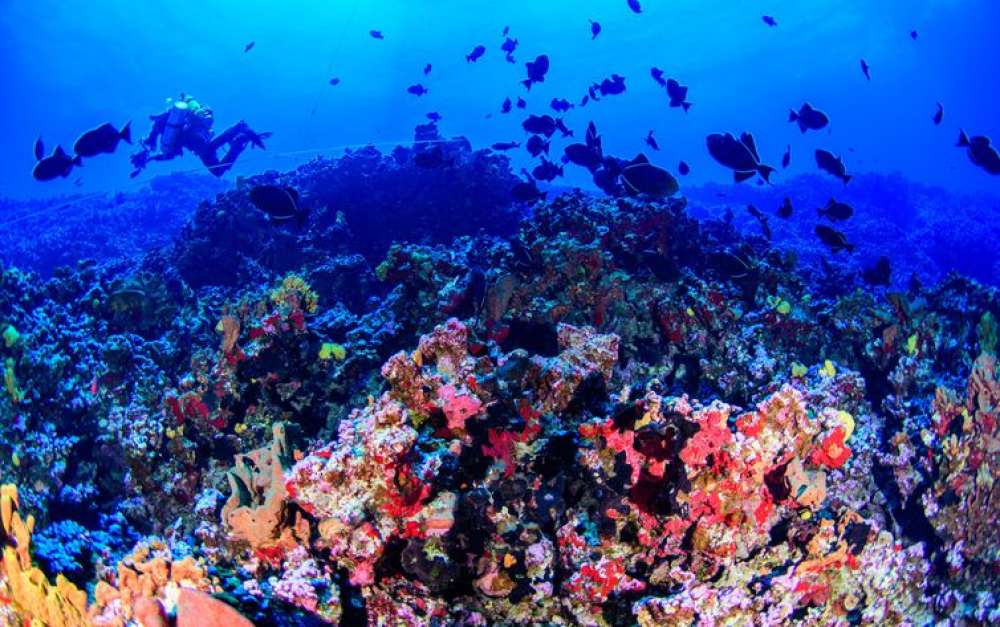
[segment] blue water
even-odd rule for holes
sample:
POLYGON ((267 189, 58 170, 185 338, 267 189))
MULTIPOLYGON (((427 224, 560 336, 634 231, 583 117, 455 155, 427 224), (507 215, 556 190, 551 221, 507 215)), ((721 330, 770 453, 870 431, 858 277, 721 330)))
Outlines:
MULTIPOLYGON (((549 100, 560 96, 577 103, 590 84, 615 72, 626 77, 627 92, 568 112, 565 122, 579 134, 592 118, 604 135, 606 151, 628 157, 644 148, 645 134, 653 128, 663 150, 652 158, 672 170, 682 158, 693 168, 684 185, 730 180, 731 173, 709 159, 703 139, 711 131, 753 131, 765 161, 776 165, 788 143, 794 159, 783 177, 815 171, 811 150, 820 146, 843 155, 851 172, 898 172, 912 180, 964 191, 1000 192, 1000 179, 975 168, 954 144, 960 127, 974 133, 1000 135, 995 99, 1000 91, 1000 61, 993 38, 1000 6, 987 0, 921 1, 795 1, 645 0, 642 14, 631 13, 624 0, 470 2, 444 1, 239 2, 231 1, 155 3, 140 8, 129 2, 97 0, 81 5, 44 0, 5 4, 0 15, 0 37, 4 43, 0 91, 0 195, 20 198, 134 188, 155 174, 201 168, 193 156, 151 166, 138 181, 129 180, 128 147, 90 161, 68 178, 42 184, 31 179, 33 141, 40 133, 48 148, 71 145, 79 133, 100 123, 132 121, 137 135, 148 130, 147 116, 164 109, 164 99, 184 90, 215 109, 217 131, 240 119, 274 134, 266 151, 247 152, 228 178, 271 168, 287 169, 318 154, 338 154, 342 145, 405 142, 428 111, 440 112, 445 135, 465 135, 477 146, 526 138, 520 127, 525 112, 498 113, 504 97, 525 96, 529 112, 550 113, 549 100), (668 108, 666 96, 648 75, 654 64, 689 87, 690 113, 668 108), (786 117, 805 100, 829 113, 829 129, 803 136, 786 117), (547 80, 528 92, 517 82, 525 77, 524 62, 544 53, 552 58, 547 80), (504 25, 519 42, 515 64, 505 63, 500 47, 504 25), (466 63, 465 56, 480 42, 488 51, 478 63, 466 63), (405 87, 421 81, 430 92, 421 98, 408 94, 405 87), (938 100, 946 107, 942 126, 930 122, 938 100), (865 82, 858 65, 862 56, 871 64, 872 83, 865 82), (592 42, 588 18, 601 22, 604 31, 592 42), (762 23, 763 14, 776 16, 776 29, 762 23), (384 41, 369 37, 371 28, 384 32, 384 41), (421 73, 426 62, 434 65, 429 77, 421 73)), ((588 185, 582 169, 569 167, 565 184, 588 185)))

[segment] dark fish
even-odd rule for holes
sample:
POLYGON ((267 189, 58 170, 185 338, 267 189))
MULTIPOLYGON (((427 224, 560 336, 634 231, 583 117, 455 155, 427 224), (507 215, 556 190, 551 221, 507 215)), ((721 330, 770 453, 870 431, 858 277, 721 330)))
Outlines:
POLYGON ((407 92, 414 95, 421 96, 429 92, 423 85, 418 83, 410 86, 407 88, 407 92))
POLYGON ((578 106, 582 107, 586 105, 589 101, 590 99, 589 95, 584 95, 581 100, 578 106))
POLYGON ((566 146, 564 149, 565 160, 588 169, 592 172, 598 168, 602 162, 602 155, 593 147, 580 143, 576 143, 566 146))
POLYGON ((373 38, 381 40, 385 38, 381 31, 375 30, 370 30, 370 36, 373 38))
POLYGON ((994 175, 1000 174, 1000 156, 995 147, 992 146, 990 138, 986 136, 974 136, 970 138, 965 134, 964 130, 960 130, 960 134, 957 146, 967 148, 967 153, 972 163, 983 169, 987 172, 994 175))
POLYGON ((772 238, 772 233, 769 224, 768 217, 754 205, 751 204, 747 206, 748 212, 757 220, 766 239, 771 240, 772 238))
POLYGON ((917 31, 916 30, 912 30, 910 33, 910 35, 911 39, 916 40, 918 37, 919 36, 917 31))
POLYGON ((561 133, 562 137, 569 137, 574 135, 573 131, 567 128, 562 118, 556 118, 556 127, 561 133))
POLYGON ((645 194, 656 197, 664 197, 673 195, 680 189, 677 180, 666 170, 651 164, 643 154, 639 154, 636 158, 624 167, 621 174, 622 181, 626 190, 630 195, 645 194))
POLYGON ((843 221, 849 219, 854 214, 854 209, 849 205, 831 198, 825 206, 818 209, 819 215, 834 221, 843 221))
POLYGON ((943 119, 944 112, 943 109, 943 105, 939 102, 935 104, 937 104, 937 110, 932 119, 935 125, 940 125, 943 119))
POLYGON ((785 197, 784 201, 779 207, 777 211, 777 215, 782 218, 786 219, 790 218, 793 214, 793 206, 791 201, 789 197, 785 197))
POLYGON ((791 156, 790 145, 788 145, 784 154, 782 158, 782 167, 786 168, 790 165, 791 156))
POLYGON ((255 41, 251 41, 245 45, 243 52, 244 54, 248 52, 252 49, 253 49, 255 45, 255 41))
POLYGON ((543 139, 538 135, 532 135, 526 143, 526 148, 533 158, 544 152, 548 155, 549 149, 549 142, 543 139))
POLYGON ((467 62, 475 62, 485 54, 486 48, 484 45, 477 45, 466 57, 467 62))
POLYGON ((528 78, 522 82, 529 91, 532 84, 537 83, 544 82, 545 76, 549 69, 549 60, 548 56, 543 54, 538 56, 534 61, 525 62, 528 78))
POLYGON ((75 154, 82 157, 92 157, 104 153, 113 153, 120 141, 131 143, 130 122, 124 125, 120 131, 108 122, 98 127, 86 132, 77 139, 74 145, 75 154))
POLYGON ((71 158, 62 148, 61 146, 57 146, 53 154, 40 160, 35 164, 32 174, 35 179, 41 181, 45 181, 52 180, 59 177, 68 177, 73 167, 82 165, 82 159, 80 155, 71 158))
POLYGON ((868 63, 863 59, 861 59, 860 64, 861 69, 864 75, 869 82, 871 81, 870 71, 870 67, 868 63))
POLYGON ((589 20, 591 26, 592 40, 597 38, 600 33, 602 28, 599 22, 593 20, 589 20))
POLYGON ((510 29, 509 25, 505 25, 505 26, 502 32, 502 36, 507 37, 510 31, 510 29))
POLYGON ((841 232, 825 225, 816 225, 815 232, 819 239, 834 253, 844 250, 850 253, 854 251, 855 246, 847 241, 846 236, 841 232))
POLYGON ((763 22, 769 26, 773 27, 777 26, 777 22, 775 18, 771 16, 765 15, 762 18, 763 22))
POLYGON ((664 71, 656 67, 651 67, 650 73, 654 81, 658 83, 662 87, 666 87, 667 82, 664 78, 664 71))
POLYGON ((261 185, 253 188, 249 191, 249 198, 254 205, 269 216, 273 222, 282 222, 294 219, 304 220, 305 213, 300 207, 299 195, 293 187, 283 187, 275 185, 261 185))
POLYGON ((625 78, 617 74, 613 73, 610 78, 603 79, 600 84, 595 85, 595 86, 603 96, 620 94, 626 92, 625 78))
POLYGON ((554 110, 558 112, 565 112, 574 107, 568 100, 564 99, 557 98, 553 98, 550 103, 550 107, 554 110))
POLYGON ((505 60, 509 63, 516 63, 513 54, 518 45, 518 40, 505 36, 506 38, 504 42, 501 46, 501 50, 505 53, 505 60))
POLYGON ((587 147, 598 152, 598 153, 603 155, 602 141, 600 136, 597 132, 596 126, 593 121, 589 121, 585 136, 585 143, 587 147))
POLYGON ((590 99, 595 101, 599 101, 598 93, 599 91, 597 85, 591 85, 588 89, 588 95, 590 99))
POLYGON ((650 130, 647 135, 645 139, 645 143, 653 149, 658 151, 660 149, 656 140, 654 136, 654 131, 650 130))
POLYGON ((863 270, 862 278, 867 284, 888 286, 891 282, 891 269, 890 260, 885 256, 880 256, 874 265, 863 270))
POLYGON ((707 260, 708 264, 721 278, 728 279, 742 279, 750 277, 754 272, 752 264, 750 260, 740 255, 726 251, 709 253, 707 260))
POLYGON ((498 142, 491 145, 494 150, 503 151, 511 150, 520 146, 520 142, 498 142))
POLYGON ((520 109, 525 109, 527 104, 525 100, 523 98, 519 97, 518 96, 516 103, 516 107, 520 109))
POLYGON ((417 152, 414 156, 414 162, 418 167, 427 168, 438 168, 444 166, 449 166, 454 165, 454 158, 448 158, 439 145, 432 148, 417 152))
POLYGON ((563 168, 548 160, 544 157, 542 157, 542 163, 532 170, 532 174, 535 179, 550 182, 557 177, 563 176, 563 168))
POLYGON ((628 5, 631 10, 637 14, 642 12, 640 4, 638 0, 627 0, 628 5))
POLYGON ((691 102, 686 102, 688 86, 681 86, 675 79, 668 79, 666 82, 666 88, 670 101, 670 107, 682 107, 686 113, 691 107, 691 102))
POLYGON ((509 97, 503 101, 501 108, 501 113, 506 114, 510 112, 512 108, 512 103, 509 97))
POLYGON ((39 136, 34 144, 33 149, 34 156, 36 161, 40 161, 44 156, 44 144, 41 136, 39 136))
POLYGON ((441 120, 443 118, 442 117, 439 113, 435 112, 430 112, 426 114, 426 117, 433 122, 437 122, 441 120))
POLYGON ((432 70, 432 64, 428 63, 424 67, 423 71, 424 75, 428 75, 432 70))
POLYGON ((852 177, 846 173, 846 167, 841 158, 828 151, 821 149, 816 149, 815 155, 817 166, 822 170, 842 180, 846 185, 852 177))
POLYGON ((557 128, 556 120, 552 116, 546 115, 537 116, 532 113, 522 124, 523 129, 529 133, 545 135, 550 138, 557 128))
POLYGON ((804 133, 808 130, 819 130, 827 126, 829 122, 828 116, 821 111, 814 108, 808 103, 804 103, 798 112, 790 110, 788 121, 797 123, 802 133, 804 133))
POLYGON ((707 145, 710 155, 718 162, 734 171, 734 181, 739 182, 747 180, 757 172, 765 181, 769 181, 769 176, 775 169, 761 163, 753 137, 748 133, 743 133, 739 141, 730 133, 723 134, 712 134, 707 137, 707 145))
POLYGON ((529 203, 545 198, 546 193, 539 190, 534 180, 529 180, 517 184, 512 188, 511 193, 513 199, 519 202, 529 203))
POLYGON ((341 80, 339 77, 333 77, 328 81, 331 86, 336 86, 336 85, 340 84, 341 80))
POLYGON ((678 166, 678 172, 683 176, 687 176, 690 172, 690 167, 685 161, 681 161, 678 166))

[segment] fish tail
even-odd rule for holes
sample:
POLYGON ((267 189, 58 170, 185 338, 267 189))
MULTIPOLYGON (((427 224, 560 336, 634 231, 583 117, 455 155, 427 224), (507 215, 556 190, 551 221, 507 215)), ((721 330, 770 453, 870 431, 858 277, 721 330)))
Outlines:
POLYGON ((846 185, 852 179, 852 175, 844 175, 843 180, 844 184, 846 185))
POLYGON ((745 181, 754 176, 755 172, 753 171, 734 171, 734 182, 739 183, 745 181))
POLYGON ((681 105, 684 111, 687 112, 691 107, 692 106, 690 102, 682 102, 681 105))
POLYGON ((957 144, 958 147, 966 147, 970 145, 970 142, 964 130, 960 130, 959 138, 957 144))
POLYGON ((775 170, 774 168, 766 165, 761 164, 759 167, 759 172, 764 181, 769 183, 769 177, 775 170))
POLYGON ((788 122, 796 122, 799 118, 798 114, 794 110, 790 110, 788 120, 788 122))
POLYGON ((120 139, 125 141, 127 143, 131 144, 131 130, 130 126, 131 124, 131 120, 124 125, 119 133, 120 139))
POLYGON ((531 80, 529 79, 520 82, 530 91, 531 87, 531 80))

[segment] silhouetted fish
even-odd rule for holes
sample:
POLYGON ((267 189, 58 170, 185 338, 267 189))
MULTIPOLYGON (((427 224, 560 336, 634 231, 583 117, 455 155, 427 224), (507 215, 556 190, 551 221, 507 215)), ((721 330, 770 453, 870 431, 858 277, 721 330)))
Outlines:
POLYGON ((477 45, 466 57, 467 62, 475 62, 485 54, 486 48, 484 45, 477 45))
POLYGON ((601 32, 602 28, 600 23, 594 20, 590 20, 592 39, 596 39, 601 32))
POLYGON ((418 83, 410 86, 407 88, 407 92, 414 95, 421 96, 429 92, 423 85, 418 83))
POLYGON ((601 136, 597 133, 596 124, 592 120, 588 124, 585 134, 585 145, 603 155, 603 150, 601 136))
POLYGON ((517 184, 512 188, 511 193, 512 197, 517 201, 526 203, 544 199, 546 194, 538 189, 537 185, 534 180, 528 180, 517 184))
POLYGON ((834 221, 843 221, 848 219, 854 214, 854 209, 849 205, 845 203, 837 201, 832 197, 825 206, 818 209, 819 215, 834 221))
POLYGON ((516 63, 513 54, 518 45, 518 40, 506 36, 505 40, 501 46, 501 50, 505 53, 505 60, 509 63, 516 63))
POLYGON ((660 150, 657 142, 654 136, 654 131, 650 130, 647 135, 645 139, 645 143, 649 146, 655 150, 660 150))
POLYGON ((821 111, 814 108, 808 102, 803 104, 798 112, 790 110, 788 121, 797 123, 802 133, 804 133, 808 130, 819 130, 827 126, 829 119, 827 115, 821 111))
POLYGON ((526 148, 533 158, 544 152, 548 155, 550 143, 538 135, 532 135, 526 143, 526 148))
POLYGON ((538 56, 534 61, 525 62, 528 78, 522 82, 529 91, 532 84, 537 83, 544 82, 545 76, 549 69, 549 60, 548 56, 543 54, 538 56))
POLYGON ((44 144, 41 136, 39 136, 34 144, 33 149, 33 153, 36 161, 40 161, 44 156, 44 144))
POLYGON ((788 145, 784 154, 782 158, 782 167, 786 168, 790 165, 791 156, 790 145, 788 145))
POLYGON ((63 150, 61 146, 57 146, 53 154, 40 160, 35 164, 32 174, 35 179, 41 181, 46 181, 61 177, 65 178, 69 175, 73 167, 82 165, 82 159, 79 154, 72 158, 63 150))
POLYGON ((670 196, 676 193, 679 188, 678 182, 667 170, 651 164, 644 154, 640 154, 622 169, 621 178, 626 190, 630 195, 645 194, 656 197, 670 196))
POLYGON ((428 75, 432 70, 432 64, 428 63, 424 67, 423 71, 424 75, 428 75))
POLYGON ((548 160, 544 157, 542 157, 542 163, 532 170, 532 174, 535 179, 550 182, 555 178, 563 176, 563 168, 548 160))
POLYGON ((522 124, 523 129, 529 133, 540 134, 550 138, 557 128, 556 120, 548 115, 542 115, 540 116, 532 114, 522 124))
POLYGON ((435 112, 430 112, 426 114, 426 117, 433 122, 437 122, 441 120, 443 118, 442 117, 439 113, 435 112))
POLYGON ((664 78, 664 71, 656 67, 651 67, 650 73, 654 81, 658 83, 662 87, 666 87, 667 82, 664 78))
POLYGON ((627 0, 627 3, 630 9, 637 14, 642 12, 640 4, 638 0, 627 0))
POLYGON ((762 232, 766 239, 771 240, 772 238, 772 233, 769 224, 768 217, 754 205, 750 203, 747 207, 748 212, 757 220, 762 230, 762 232))
POLYGON ((370 30, 369 34, 373 38, 381 40, 385 38, 381 31, 375 30, 370 30))
POLYGON ((990 138, 986 136, 974 136, 970 138, 965 134, 964 130, 960 130, 960 134, 957 146, 967 148, 967 153, 972 163, 978 166, 987 172, 994 175, 1000 174, 1000 156, 995 148, 992 146, 990 138))
POLYGON ((505 151, 520 147, 520 142, 498 142, 491 145, 492 149, 500 151, 505 151))
POLYGON ((943 109, 943 105, 939 102, 935 104, 937 105, 937 110, 932 118, 935 125, 940 125, 943 119, 944 112, 943 109))
POLYGON ((250 51, 251 50, 255 47, 255 41, 251 41, 245 45, 243 52, 244 54, 250 51))
POLYGON ((113 153, 121 140, 131 144, 130 123, 126 123, 119 132, 111 123, 105 123, 96 128, 86 132, 77 139, 74 145, 75 154, 82 157, 92 157, 104 153, 113 153))
POLYGON ((688 90, 688 86, 681 86, 675 79, 668 79, 666 82, 666 89, 669 97, 671 107, 681 107, 687 112, 690 108, 692 103, 686 101, 687 94, 688 90))
POLYGON ((584 95, 581 100, 578 106, 582 107, 586 105, 589 101, 590 99, 589 95, 584 95))
POLYGON ((739 182, 747 180, 757 173, 766 181, 774 170, 771 166, 761 164, 753 137, 748 133, 743 133, 739 141, 730 133, 724 134, 712 134, 707 137, 707 145, 710 155, 718 162, 734 171, 734 181, 739 182))
POLYGON ((558 112, 565 112, 574 107, 568 100, 564 99, 557 98, 553 98, 550 103, 550 107, 554 110, 558 112))
POLYGON ((910 33, 910 35, 911 39, 916 40, 918 37, 919 36, 917 31, 916 30, 912 30, 910 33))
POLYGON ((750 277, 754 272, 753 263, 742 255, 726 251, 709 253, 706 260, 709 266, 723 279, 744 279, 750 277))
POLYGON ((519 97, 518 96, 516 103, 516 107, 520 109, 525 109, 527 104, 525 100, 523 98, 519 97))
POLYGON ((850 252, 854 252, 855 246, 847 241, 846 236, 841 232, 825 225, 817 225, 814 230, 819 239, 834 253, 844 250, 850 252))
POLYGON ((603 79, 599 84, 595 84, 595 86, 603 96, 620 94, 626 92, 625 78, 615 73, 612 73, 611 77, 603 79))
POLYGON ((508 96, 503 102, 500 110, 502 114, 506 114, 510 112, 512 108, 512 101, 508 96))
POLYGON ((275 185, 260 185, 252 188, 249 192, 249 197, 251 201, 257 208, 265 213, 275 222, 282 222, 294 219, 304 220, 305 212, 299 207, 299 195, 293 187, 283 187, 275 185))
POLYGON ((687 176, 690 172, 690 168, 688 164, 684 161, 680 161, 678 168, 678 172, 683 176, 687 176))
POLYGON ((564 149, 564 154, 567 161, 586 168, 592 172, 600 166, 602 162, 602 156, 598 150, 591 146, 580 143, 576 143, 568 145, 564 149))
POLYGON ((846 168, 841 158, 828 151, 821 149, 816 149, 815 155, 817 166, 822 170, 840 179, 846 184, 849 182, 852 177, 846 173, 846 168))
POLYGON ((565 124, 562 118, 556 118, 556 127, 561 133, 562 137, 569 137, 574 135, 573 131, 568 128, 565 124))
POLYGON ((340 84, 341 80, 339 77, 331 77, 328 82, 331 86, 335 86, 339 84, 340 84))
POLYGON ((777 22, 775 18, 771 16, 765 15, 762 18, 763 22, 769 26, 773 27, 777 26, 777 22))
POLYGON ((879 285, 888 286, 891 282, 891 269, 890 260, 885 256, 880 256, 873 266, 864 269, 862 276, 864 281, 871 285, 879 285))
POLYGON ((871 81, 870 68, 869 64, 863 59, 860 59, 860 65, 861 69, 865 77, 869 82, 871 81))
POLYGON ((793 214, 793 206, 790 198, 786 196, 783 202, 779 207, 777 211, 777 215, 782 218, 786 219, 790 218, 793 214))

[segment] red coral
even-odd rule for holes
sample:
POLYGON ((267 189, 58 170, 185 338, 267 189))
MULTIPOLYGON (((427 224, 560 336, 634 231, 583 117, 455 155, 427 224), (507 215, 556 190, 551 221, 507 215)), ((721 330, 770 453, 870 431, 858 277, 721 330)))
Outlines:
POLYGON ((438 400, 447 420, 447 424, 450 429, 463 429, 466 421, 479 412, 483 404, 476 396, 468 393, 461 393, 451 384, 441 386, 438 390, 438 400))
POLYGON ((814 450, 810 458, 811 463, 820 466, 826 466, 830 468, 838 468, 842 467, 852 453, 851 449, 845 445, 845 434, 842 427, 836 427, 823 441, 820 447, 814 450))
POLYGON ((717 411, 709 411, 701 422, 699 431, 692 436, 680 453, 681 460, 688 466, 693 468, 706 465, 707 457, 721 450, 723 446, 731 440, 732 435, 723 422, 723 414, 717 411))
POLYGON ((495 429, 488 429, 488 436, 489 444, 482 445, 482 450, 484 454, 492 458, 503 461, 505 470, 504 473, 505 478, 509 478, 513 475, 515 468, 513 457, 515 449, 515 443, 518 439, 513 432, 499 432, 495 429))
POLYGON ((408 518, 413 516, 421 510, 424 502, 429 496, 431 492, 431 486, 420 481, 408 466, 402 466, 395 474, 394 483, 397 490, 390 490, 387 496, 387 501, 383 505, 383 511, 390 516, 401 518, 408 518))

